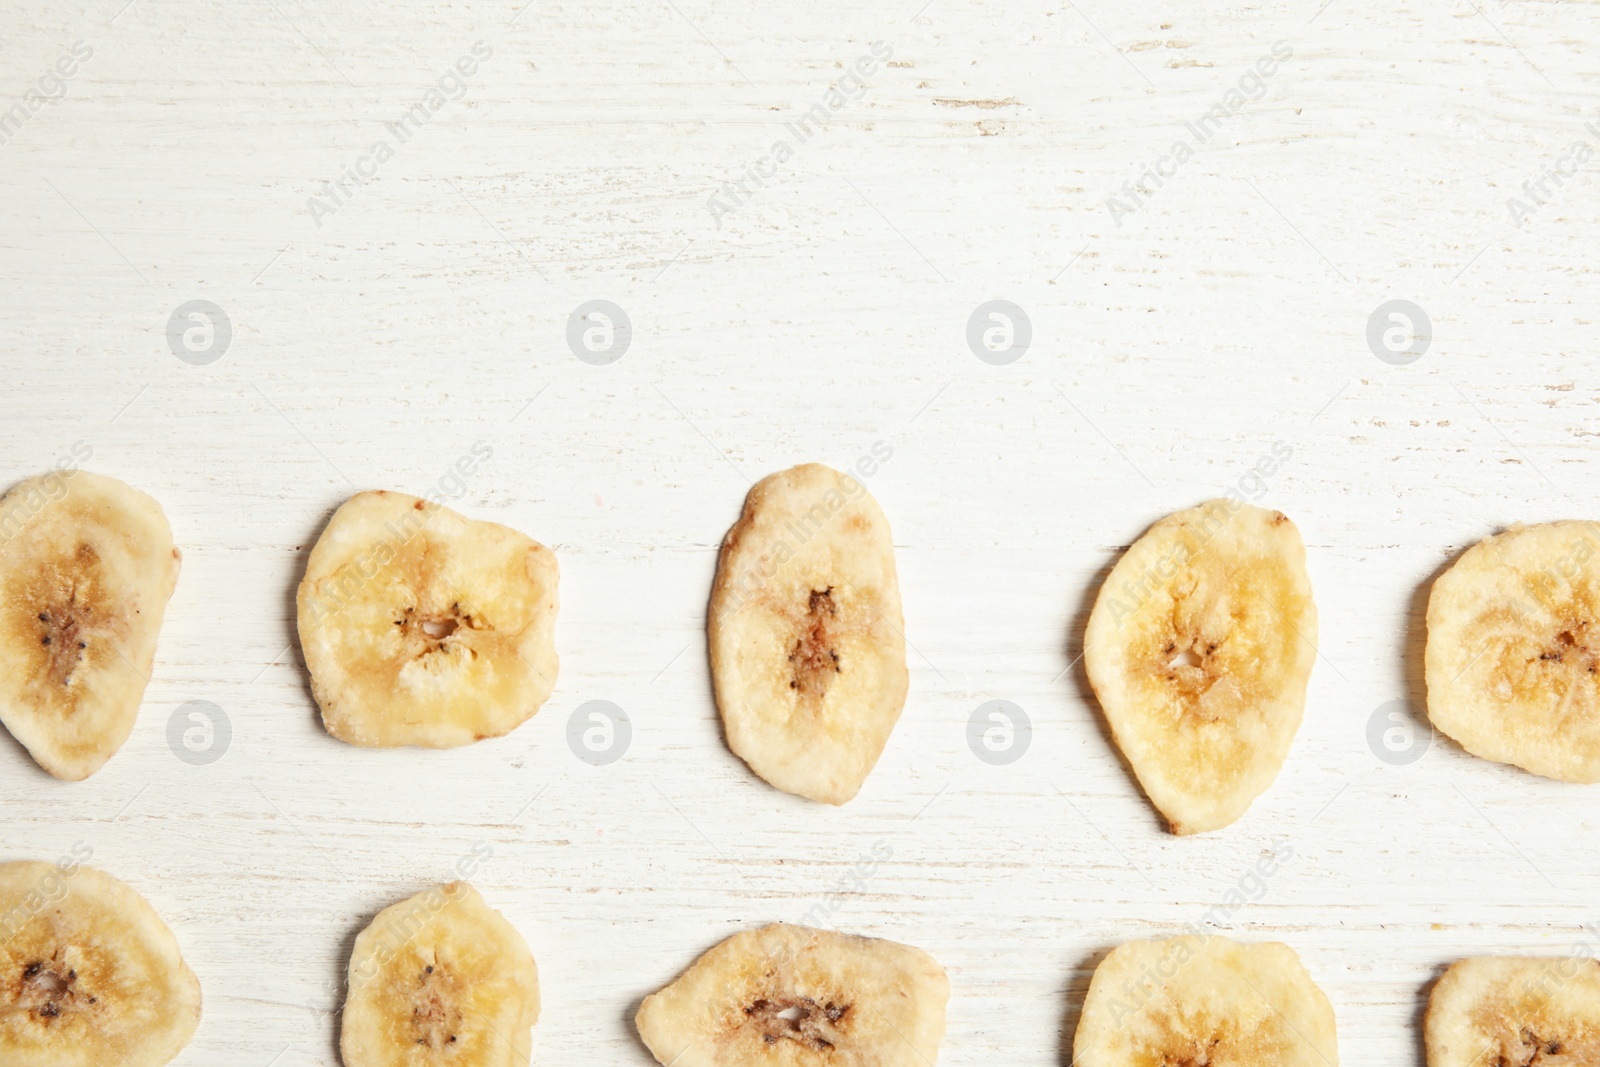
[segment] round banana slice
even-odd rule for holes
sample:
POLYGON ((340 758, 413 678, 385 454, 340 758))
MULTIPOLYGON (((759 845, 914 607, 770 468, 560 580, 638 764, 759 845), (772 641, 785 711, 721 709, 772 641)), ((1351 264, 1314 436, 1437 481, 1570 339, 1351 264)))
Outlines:
POLYGON ((554 554, 518 531, 497 524, 470 520, 447 508, 401 493, 371 490, 352 497, 336 511, 310 555, 297 597, 299 634, 324 724, 332 735, 351 744, 372 747, 419 746, 445 749, 508 733, 534 715, 553 690, 558 664, 554 643, 558 571, 554 554))
POLYGON ((154 498, 115 479, 77 470, 29 479, 0 498, 0 720, 47 773, 65 780, 82 780, 99 770, 130 736, 148 680, 165 608, 176 584, 180 560, 166 517, 154 498))
POLYGON ((357 938, 348 967, 348 993, 342 1015, 340 1048, 344 1067, 527 1067, 530 1058, 531 1029, 539 1017, 540 1003, 536 965, 528 945, 519 932, 468 883, 456 882, 420 893, 381 912, 357 938))
POLYGON ((1338 1067, 1338 1048, 1334 1010, 1292 949, 1282 943, 1241 944, 1220 936, 1188 936, 1171 939, 1129 942, 1116 948, 1096 967, 1074 1039, 1075 1067, 1128 1067, 1132 1065, 1208 1065, 1212 1067, 1338 1067))
POLYGON ((182 959, 175 937, 144 898, 113 876, 75 863, 19 862, 0 863, 0 1064, 17 1067, 163 1067, 189 1043, 200 1018, 201 991, 196 977, 182 959))
POLYGON ((714 687, 730 748, 760 776, 781 790, 838 806, 853 798, 878 760, 903 709, 908 686, 902 614, 891 533, 881 509, 860 481, 819 464, 806 464, 766 477, 750 490, 741 515, 722 543, 707 622, 714 687))
POLYGON ((1600 525, 1584 522, 1558 522, 1532 526, 1515 526, 1470 548, 1434 582, 1429 599, 1425 661, 1428 713, 1433 723, 1475 756, 1520 767, 1541 776, 1576 782, 1600 782, 1600 564, 1600 525))
POLYGON ((1084 637, 1086 671, 1119 746, 1152 802, 1180 835, 1219 829, 1235 821, 1276 778, 1302 720, 1309 677, 1316 654, 1317 620, 1300 535, 1288 517, 1224 497, 1162 519, 1132 545, 1114 567, 1097 597, 1084 637))
POLYGON ((680 978, 643 1001, 635 1021, 641 1037, 660 1064, 681 1067, 934 1067, 945 1030, 945 1014, 950 988, 944 969, 924 951, 897 943, 784 924, 736 934, 704 954, 680 978))
POLYGON ((1440 978, 1430 995, 1424 1030, 1428 1067, 1590 1067, 1600 1063, 1600 965, 1593 959, 1574 957, 1481 957, 1458 960, 1440 978))

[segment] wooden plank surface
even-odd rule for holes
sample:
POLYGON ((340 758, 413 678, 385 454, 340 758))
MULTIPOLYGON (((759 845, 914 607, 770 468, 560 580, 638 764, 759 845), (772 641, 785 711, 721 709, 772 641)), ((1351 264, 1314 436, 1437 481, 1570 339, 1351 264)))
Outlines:
POLYGON ((0 2, 0 110, 24 106, 1 148, 0 471, 7 485, 86 445, 92 469, 131 481, 163 502, 185 556, 139 725, 120 755, 87 783, 48 780, 15 744, 0 746, 5 855, 53 858, 81 841, 170 921, 205 988, 205 1019, 179 1064, 335 1065, 339 979, 355 933, 383 906, 440 879, 481 841, 493 850, 474 882, 530 939, 544 982, 535 1063, 648 1064, 630 1021, 639 1001, 721 937, 755 923, 801 917, 876 846, 893 854, 833 921, 928 949, 955 985, 943 1064, 1064 1064, 1088 973, 1120 940, 1175 932, 1223 900, 1274 842, 1294 856, 1224 924, 1237 937, 1289 941, 1336 1004, 1345 1063, 1419 1065, 1423 991, 1445 962, 1471 952, 1565 952, 1596 913, 1595 793, 1473 759, 1442 737, 1412 765, 1386 763, 1368 744, 1368 720, 1389 701, 1418 702, 1427 583, 1463 547, 1510 522, 1596 516, 1596 186, 1591 164, 1549 179, 1571 144, 1600 144, 1599 6, 1588 2, 993 3, 469 2, 28 3, 0 2), (1116 554, 1158 516, 1235 487, 1292 515, 1306 536, 1323 629, 1306 721, 1278 782, 1235 827, 1193 840, 1167 836, 1111 747, 1077 659, 1089 603, 1116 554), (340 500, 367 487, 446 492, 465 514, 512 524, 555 548, 562 568, 559 686, 543 712, 509 737, 450 752, 357 751, 321 730, 294 637, 292 598, 309 547, 340 500), (838 811, 776 793, 725 749, 711 697, 702 627, 716 549, 753 478, 805 459, 846 466, 882 441, 893 453, 869 483, 895 527, 913 679, 905 717, 859 799, 838 811), (1011 765, 982 763, 967 746, 968 717, 991 698, 1017 702, 1033 723, 1029 749, 1011 765), (615 701, 633 727, 623 758, 593 767, 568 750, 567 720, 587 700, 615 701), (994 366, 967 347, 968 316, 992 298, 1023 307, 1033 335, 1021 359, 994 366), (596 366, 568 350, 568 316, 592 299, 622 306, 633 328, 622 358, 596 366), (1394 298, 1422 306, 1433 330, 1422 358, 1396 366, 1368 347, 1368 317, 1394 298), (187 764, 167 745, 167 721, 191 699, 221 707, 233 737, 215 763, 187 764), (205 366, 174 356, 168 319, 194 299, 224 310, 232 340, 205 366), (480 441, 494 456, 459 487, 448 471, 480 441), (92 53, 59 88, 51 73, 80 40, 92 53), (829 121, 808 137, 788 126, 820 104, 829 121), (846 78, 875 48, 888 59, 859 81, 846 78), (1268 477, 1250 473, 1276 447, 1291 453, 1268 477))

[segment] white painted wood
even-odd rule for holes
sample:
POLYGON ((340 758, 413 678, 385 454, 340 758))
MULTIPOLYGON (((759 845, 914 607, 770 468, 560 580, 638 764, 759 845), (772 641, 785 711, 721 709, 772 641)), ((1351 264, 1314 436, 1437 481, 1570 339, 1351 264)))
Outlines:
POLYGON ((0 107, 10 108, 80 39, 94 57, 1 148, 0 471, 9 485, 86 441, 94 468, 144 487, 164 503, 186 557, 137 731, 105 771, 80 785, 50 781, 13 745, 0 746, 6 856, 56 856, 78 841, 157 904, 205 985, 205 1020, 179 1064, 335 1064, 337 980, 355 934, 380 907, 437 880, 480 840, 495 852, 474 881, 534 945, 545 987, 536 1063, 647 1064, 630 1022, 638 1000, 734 929, 802 915, 878 841, 894 855, 834 921, 927 948, 952 972, 947 1065, 1063 1063, 1092 964, 1120 940, 1174 932, 1220 900, 1276 838, 1296 855, 1228 928, 1293 944, 1337 1007, 1345 1063, 1419 1065, 1423 991, 1442 964, 1464 953, 1564 951, 1594 911, 1596 794, 1475 760, 1442 739, 1414 766, 1388 766, 1368 750, 1368 717, 1387 700, 1417 700, 1426 583, 1456 551, 1508 522, 1596 516, 1595 176, 1584 169, 1518 228, 1505 205, 1600 117, 1599 6, 1573 3, 1113 3, 745 4, 718 2, 312 4, 113 0, 84 8, 3 0, 0 107), (1088 603, 1118 551, 1159 515, 1228 489, 1279 441, 1293 451, 1261 498, 1293 515, 1308 540, 1324 635, 1306 722, 1279 781, 1234 828, 1193 840, 1166 836, 1109 744, 1076 660, 1088 603), (559 686, 541 715, 510 737, 451 752, 361 752, 321 731, 293 639, 292 589, 329 511, 356 487, 426 491, 478 440, 495 450, 457 506, 525 530, 556 548, 563 571, 559 686), (837 811, 775 793, 725 750, 712 704, 702 632, 715 548, 752 478, 803 459, 846 465, 880 440, 894 453, 870 483, 896 528, 913 670, 909 708, 861 797, 837 811), (892 63, 718 227, 707 200, 760 159, 876 39, 892 43, 892 63), (306 201, 360 158, 478 40, 493 50, 466 87, 319 228, 306 201), (1144 207, 1116 223, 1106 200, 1153 162, 1280 40, 1293 54, 1144 207), (1035 725, 1030 750, 1006 768, 980 763, 964 740, 968 715, 992 697, 1017 701, 1035 725), (1368 315, 1392 297, 1417 301, 1433 319, 1432 348, 1409 367, 1380 362, 1364 340, 1368 315), (1033 345, 1009 367, 980 363, 963 341, 968 313, 996 296, 1028 310, 1033 345), (566 349, 566 316, 591 298, 625 307, 635 333, 622 360, 591 367, 566 349), (635 731, 625 759, 593 768, 567 750, 567 717, 591 698, 625 707, 635 731), (193 698, 216 702, 232 721, 231 748, 208 767, 180 762, 164 740, 169 715, 193 698), (192 298, 224 307, 234 338, 219 362, 191 367, 168 350, 167 317, 192 298))

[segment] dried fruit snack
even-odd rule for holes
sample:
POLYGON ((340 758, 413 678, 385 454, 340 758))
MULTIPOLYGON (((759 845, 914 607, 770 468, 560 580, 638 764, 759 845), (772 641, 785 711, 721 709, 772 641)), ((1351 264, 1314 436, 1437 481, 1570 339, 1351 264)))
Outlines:
POLYGON ((1281 943, 1242 944, 1220 936, 1187 936, 1166 940, 1135 941, 1118 946, 1096 967, 1073 1043, 1075 1067, 1128 1067, 1132 1065, 1209 1065, 1213 1067, 1338 1067, 1338 1049, 1335 1018, 1330 1002, 1310 977, 1294 951, 1281 943))
POLYGON ((154 498, 115 479, 78 470, 29 479, 0 498, 0 720, 46 771, 59 779, 82 780, 99 770, 130 736, 149 678, 164 611, 177 582, 180 560, 166 517, 154 498))
POLYGON ((539 1016, 540 1004, 537 970, 533 956, 521 934, 468 883, 456 882, 418 894, 381 911, 357 938, 347 970, 348 993, 342 1015, 340 1049, 344 1067, 528 1067, 532 1028, 539 1016))
POLYGON ((1235 821, 1276 778, 1303 718, 1309 676, 1316 656, 1317 620, 1300 534, 1286 516, 1223 497, 1156 522, 1118 561, 1098 595, 1085 634, 1084 659, 1088 676, 1117 742, 1151 800, 1179 835, 1218 829, 1235 821))
POLYGON ((116 878, 90 867, 22 861, 0 864, 0 1063, 13 1067, 164 1067, 188 1044, 199 1022, 201 1003, 200 983, 182 959, 176 938, 144 898, 116 878))
POLYGON ((816 463, 769 475, 750 490, 741 516, 723 540, 709 612, 708 630, 714 687, 730 748, 760 776, 781 790, 836 805, 854 798, 877 761, 903 709, 908 686, 902 614, 891 533, 880 507, 858 480, 816 463))
POLYGON ((1600 616, 1600 528, 1586 522, 1558 522, 1532 526, 1515 526, 1470 548, 1434 582, 1428 605, 1425 668, 1429 717, 1436 726, 1476 756, 1517 766, 1541 776, 1576 782, 1600 782, 1600 616))
POLYGON ((661 1064, 680 1067, 934 1067, 944 1033, 949 984, 943 968, 925 952, 899 943, 783 924, 737 934, 708 951, 674 982, 644 1000, 635 1019, 640 1035, 661 1064))
POLYGON ((370 747, 419 746, 445 749, 508 733, 534 715, 553 690, 558 664, 554 643, 558 571, 553 553, 524 534, 500 524, 470 520, 447 508, 399 493, 375 491, 356 494, 338 509, 312 551, 297 596, 299 634, 324 724, 332 735, 351 744, 370 747))
POLYGON ((1479 957, 1459 960, 1438 980, 1430 996, 1424 1028, 1428 1067, 1496 1067, 1501 1064, 1522 1067, 1589 1067, 1600 1062, 1600 962, 1572 957, 1479 957))

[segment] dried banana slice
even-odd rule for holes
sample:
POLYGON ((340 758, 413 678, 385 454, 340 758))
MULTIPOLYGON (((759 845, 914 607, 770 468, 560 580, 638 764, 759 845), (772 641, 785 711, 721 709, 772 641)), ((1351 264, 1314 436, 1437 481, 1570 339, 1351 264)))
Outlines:
POLYGON ((1586 522, 1558 522, 1532 526, 1515 526, 1470 548, 1434 582, 1428 605, 1425 668, 1428 710, 1432 723, 1476 756, 1517 766, 1541 776, 1576 782, 1600 782, 1600 564, 1600 526, 1586 522))
POLYGON ((1335 1017, 1330 1002, 1312 980, 1292 948, 1279 943, 1243 944, 1218 936, 1188 936, 1165 940, 1135 941, 1118 946, 1096 967, 1073 1042, 1075 1067, 1160 1067, 1164 1065, 1207 1065, 1211 1067, 1337 1067, 1338 1052, 1335 1017))
POLYGON ((180 561, 166 517, 154 498, 115 479, 78 470, 25 480, 0 499, 0 720, 49 774, 65 780, 82 780, 99 770, 130 736, 148 680, 165 608, 176 584, 180 561))
POLYGON ((531 1029, 539 1017, 540 1003, 536 965, 525 939, 501 914, 488 906, 470 883, 456 882, 420 893, 381 912, 357 938, 348 967, 349 990, 342 1015, 340 1048, 344 1067, 527 1067, 530 1058, 531 1029))
POLYGON ((635 1021, 642 1039, 662 1065, 683 1067, 934 1067, 944 1034, 949 985, 945 971, 926 952, 897 943, 784 924, 777 924, 732 936, 706 953, 672 984, 644 999, 635 1021))
POLYGON ((1481 957, 1458 960, 1444 973, 1430 995, 1424 1030, 1428 1067, 1593 1067, 1600 1062, 1600 964, 1591 958, 1481 957))
POLYGON ((760 776, 781 790, 838 806, 854 797, 877 761, 903 709, 908 686, 902 613, 891 534, 882 510, 859 481, 820 464, 806 464, 766 477, 750 490, 740 517, 723 541, 709 612, 708 630, 714 687, 730 748, 760 776))
POLYGON ((170 1062, 190 1041, 200 1018, 201 992, 196 977, 182 959, 176 939, 145 899, 115 877, 71 861, 58 864, 22 861, 0 863, 0 1062, 11 1067, 159 1067, 170 1062))
POLYGON ((1085 668, 1118 744, 1153 803, 1179 835, 1218 829, 1235 821, 1276 778, 1303 717, 1308 680, 1316 654, 1317 620, 1299 532, 1285 515, 1222 498, 1162 519, 1129 548, 1110 573, 1092 609, 1084 640, 1085 668))
POLYGON ((373 747, 419 746, 445 749, 508 733, 534 715, 553 690, 558 664, 554 643, 558 571, 553 553, 518 531, 497 524, 470 520, 447 508, 399 492, 371 491, 357 494, 338 509, 312 551, 297 596, 299 634, 324 724, 332 735, 351 744, 373 747))

